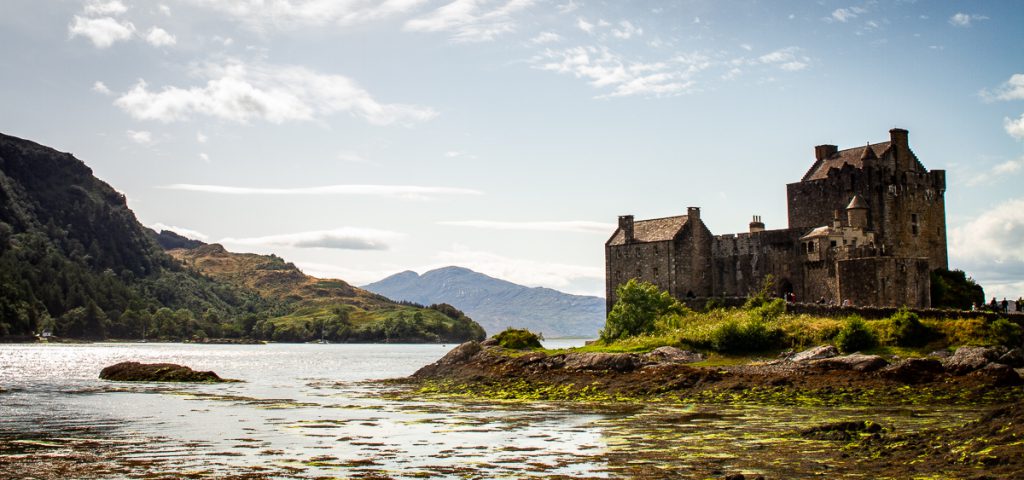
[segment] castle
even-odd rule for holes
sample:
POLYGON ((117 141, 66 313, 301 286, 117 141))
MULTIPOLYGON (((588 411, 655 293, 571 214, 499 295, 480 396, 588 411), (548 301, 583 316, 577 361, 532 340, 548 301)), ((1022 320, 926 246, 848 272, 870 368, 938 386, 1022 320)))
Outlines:
POLYGON ((616 287, 634 278, 652 283, 677 298, 745 296, 760 287, 765 276, 773 275, 777 295, 793 294, 798 301, 883 306, 930 307, 930 271, 947 267, 945 211, 944 206, 945 170, 926 170, 908 145, 908 130, 892 128, 889 141, 839 151, 835 145, 815 146, 815 161, 800 181, 787 186, 789 228, 767 231, 759 216, 754 216, 747 233, 713 235, 702 221, 699 207, 688 207, 686 215, 636 221, 632 215, 620 216, 617 229, 606 243, 606 295, 608 311, 616 301, 616 287))

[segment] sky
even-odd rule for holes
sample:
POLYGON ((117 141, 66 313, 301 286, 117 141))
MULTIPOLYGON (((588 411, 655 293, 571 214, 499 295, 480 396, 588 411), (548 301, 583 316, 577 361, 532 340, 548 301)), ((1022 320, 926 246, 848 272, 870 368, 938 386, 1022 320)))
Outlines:
POLYGON ((682 214, 695 205, 713 234, 744 232, 752 215, 760 215, 769 228, 786 228, 786 184, 798 181, 814 160, 814 145, 829 144, 847 148, 888 140, 891 127, 907 128, 912 149, 927 168, 947 170, 946 206, 951 268, 964 269, 994 297, 1024 296, 1024 17, 1024 3, 1015 1, 822 1, 337 0, 4 0, 0 13, 0 131, 73 153, 125 196, 141 223, 246 252, 275 253, 313 275, 364 284, 401 271, 457 265, 519 283, 584 294, 603 294, 604 249, 619 214, 640 219, 682 214))

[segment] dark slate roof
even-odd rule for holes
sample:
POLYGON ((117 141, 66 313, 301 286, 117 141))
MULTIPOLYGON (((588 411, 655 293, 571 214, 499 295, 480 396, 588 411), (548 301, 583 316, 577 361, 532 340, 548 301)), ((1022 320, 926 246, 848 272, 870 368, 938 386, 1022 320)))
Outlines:
MULTIPOLYGON (((640 243, 672 240, 684 226, 687 222, 688 217, 686 215, 655 219, 636 221, 634 223, 634 237, 635 241, 640 243)), ((608 242, 608 245, 623 245, 625 242, 624 235, 621 229, 617 229, 614 234, 608 242)))
POLYGON ((833 168, 842 168, 844 164, 849 164, 857 168, 863 168, 865 157, 870 158, 872 154, 877 158, 881 157, 890 149, 890 142, 882 142, 880 143, 867 145, 866 147, 857 147, 839 151, 827 159, 816 161, 815 163, 803 178, 802 181, 815 180, 827 178, 828 171, 833 168), (872 151, 869 153, 864 150, 869 147, 872 151))

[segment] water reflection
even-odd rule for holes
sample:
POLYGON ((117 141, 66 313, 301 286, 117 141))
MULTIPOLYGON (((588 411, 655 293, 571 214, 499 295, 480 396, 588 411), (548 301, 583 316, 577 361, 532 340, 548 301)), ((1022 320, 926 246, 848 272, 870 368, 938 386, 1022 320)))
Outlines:
POLYGON ((683 405, 580 405, 426 400, 385 395, 390 387, 368 379, 403 377, 440 357, 450 348, 437 345, 305 345, 225 346, 165 344, 99 344, 74 346, 0 345, 0 464, 0 476, 14 472, 54 478, 81 476, 135 476, 173 472, 216 477, 258 475, 287 478, 332 476, 378 478, 564 476, 578 478, 602 478, 611 476, 704 478, 721 471, 768 473, 775 478, 803 476, 827 471, 834 476, 844 472, 828 469, 836 454, 827 444, 804 440, 787 433, 809 424, 882 414, 894 428, 913 428, 964 417, 967 412, 869 409, 810 409, 771 407, 698 407, 683 405), (244 382, 212 385, 126 384, 101 381, 96 377, 102 367, 125 360, 180 363, 244 382))

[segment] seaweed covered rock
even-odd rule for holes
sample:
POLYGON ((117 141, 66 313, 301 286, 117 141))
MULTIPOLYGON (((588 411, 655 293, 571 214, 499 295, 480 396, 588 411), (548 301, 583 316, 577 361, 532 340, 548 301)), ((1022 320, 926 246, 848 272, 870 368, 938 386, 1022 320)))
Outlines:
POLYGON ((849 441, 866 434, 875 434, 883 431, 883 427, 879 424, 869 420, 863 421, 847 421, 831 423, 803 429, 799 433, 803 438, 818 440, 849 441))
POLYGON ((883 368, 879 373, 885 378, 909 384, 915 384, 933 381, 938 376, 945 372, 941 362, 934 358, 908 358, 883 368))
POLYGON ((226 382, 212 371, 196 371, 186 366, 167 363, 146 364, 137 362, 123 362, 104 368, 100 373, 99 377, 106 380, 121 381, 166 382, 226 382))

